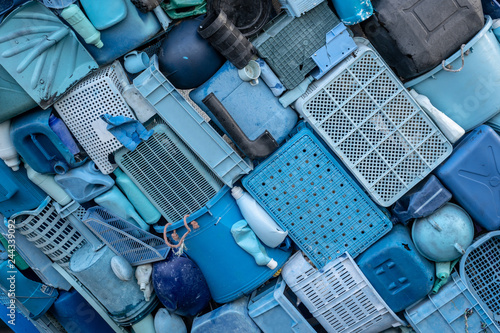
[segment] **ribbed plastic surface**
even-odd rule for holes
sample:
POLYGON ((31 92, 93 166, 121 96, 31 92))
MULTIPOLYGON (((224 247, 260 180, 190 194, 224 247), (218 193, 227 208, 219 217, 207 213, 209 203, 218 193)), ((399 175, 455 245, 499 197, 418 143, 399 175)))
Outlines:
POLYGON ((104 174, 110 174, 116 167, 108 161, 108 155, 124 146, 106 129, 107 124, 99 117, 105 113, 115 116, 122 115, 129 118, 136 119, 134 114, 121 95, 122 89, 116 71, 124 71, 117 62, 101 69, 81 82, 68 92, 61 100, 53 105, 67 126, 90 157, 104 174))
POLYGON ((469 289, 493 320, 500 326, 500 231, 494 231, 483 236, 470 246, 462 258, 460 264, 460 274, 469 289))
POLYGON ((416 332, 421 333, 435 332, 446 333, 461 333, 466 331, 466 321, 468 333, 500 332, 492 320, 478 302, 471 294, 457 273, 453 273, 448 283, 439 290, 438 294, 428 296, 416 304, 406 309, 405 316, 408 321, 416 332), (466 315, 467 310, 472 310, 470 314, 466 315))
POLYGON ((184 214, 190 214, 202 208, 222 188, 223 184, 211 171, 184 143, 168 126, 161 124, 153 127, 154 133, 148 140, 143 142, 132 152, 125 149, 118 151, 115 155, 116 162, 120 167, 142 191, 168 221, 173 223, 183 218, 184 214))
POLYGON ((402 322, 388 307, 361 272, 351 257, 346 253, 326 265, 322 270, 318 271, 306 261, 301 252, 297 252, 286 264, 282 272, 283 278, 297 296, 311 312, 321 325, 329 332, 380 332, 393 326, 399 326, 402 322))
POLYGON ((158 261, 165 259, 170 249, 165 243, 163 239, 153 235, 114 215, 102 207, 97 206, 89 209, 86 214, 83 221, 91 230, 117 254, 123 256, 130 264, 135 266, 158 261))
POLYGON ((324 0, 279 0, 280 3, 282 8, 286 11, 288 15, 298 17, 320 4, 324 0))
POLYGON ((378 204, 386 207, 391 205, 440 164, 452 151, 452 146, 437 127, 411 97, 398 79, 373 49, 360 43, 358 38, 357 43, 359 48, 355 55, 348 58, 318 81, 312 84, 307 91, 295 104, 297 111, 319 132, 321 136, 341 159, 378 204))
POLYGON ((317 267, 322 267, 329 261, 347 251, 352 257, 356 256, 392 229, 392 224, 388 219, 349 176, 339 163, 309 129, 303 128, 286 143, 262 163, 249 175, 243 179, 243 185, 267 212, 286 230, 297 245, 304 251, 317 267))

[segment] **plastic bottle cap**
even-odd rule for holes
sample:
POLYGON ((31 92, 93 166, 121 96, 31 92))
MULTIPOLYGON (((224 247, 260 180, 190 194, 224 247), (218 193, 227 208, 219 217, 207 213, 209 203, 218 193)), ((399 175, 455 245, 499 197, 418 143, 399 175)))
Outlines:
POLYGON ((102 41, 97 42, 95 45, 97 48, 102 48, 104 45, 102 41))
POLYGON ((236 186, 234 187, 233 187, 231 191, 231 196, 232 194, 233 198, 237 200, 243 196, 244 192, 240 187, 236 186))
POLYGON ((269 263, 266 266, 272 270, 276 269, 278 265, 278 263, 273 259, 271 259, 269 263))

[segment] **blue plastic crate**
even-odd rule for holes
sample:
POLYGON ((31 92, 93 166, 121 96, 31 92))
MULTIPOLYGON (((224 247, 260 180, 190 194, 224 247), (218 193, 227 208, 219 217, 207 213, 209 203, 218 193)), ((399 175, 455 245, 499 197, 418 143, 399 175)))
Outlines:
POLYGON ((318 268, 322 267, 329 261, 346 252, 355 257, 392 229, 392 225, 390 221, 359 187, 309 128, 302 128, 286 143, 243 179, 243 185, 267 212, 285 229, 289 231, 289 235, 314 263, 318 268))
POLYGON ((441 288, 438 294, 430 295, 418 303, 406 309, 405 316, 411 326, 419 333, 437 332, 444 333, 459 333, 466 332, 466 310, 472 310, 467 317, 468 333, 499 332, 498 328, 484 310, 468 289, 457 273, 453 273, 450 280, 445 286, 441 288))

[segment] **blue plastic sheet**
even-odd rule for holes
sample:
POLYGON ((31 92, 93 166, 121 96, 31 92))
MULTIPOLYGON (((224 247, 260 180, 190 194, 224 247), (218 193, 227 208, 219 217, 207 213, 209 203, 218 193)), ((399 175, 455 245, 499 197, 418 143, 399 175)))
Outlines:
POLYGON ((141 141, 149 139, 154 132, 154 130, 147 131, 145 127, 137 120, 133 119, 123 116, 112 116, 108 114, 105 114, 100 117, 108 124, 107 129, 110 133, 114 135, 118 141, 119 141, 128 149, 132 151, 136 148, 141 141))

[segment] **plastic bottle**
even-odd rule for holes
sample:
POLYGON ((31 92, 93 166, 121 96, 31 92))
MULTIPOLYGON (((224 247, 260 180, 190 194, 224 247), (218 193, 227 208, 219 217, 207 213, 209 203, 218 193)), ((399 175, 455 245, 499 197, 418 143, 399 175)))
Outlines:
POLYGON ((279 97, 286 89, 282 83, 265 61, 259 58, 255 60, 259 65, 261 69, 261 74, 260 76, 262 79, 271 90, 275 97, 279 97))
POLYGON ((73 155, 80 153, 80 151, 69 130, 61 119, 57 118, 55 115, 51 114, 49 118, 49 126, 64 144, 73 155))
POLYGON ((26 163, 24 163, 24 166, 27 171, 27 175, 30 180, 44 191, 48 195, 63 207, 70 203, 72 200, 71 198, 60 185, 55 182, 53 175, 46 174, 42 174, 35 171, 26 163))
POLYGON ((139 214, 144 220, 147 224, 153 224, 157 222, 161 218, 161 214, 131 179, 118 167, 114 172, 116 179, 115 178, 116 183, 121 190, 127 197, 139 214))
POLYGON ((260 240, 267 246, 271 248, 277 248, 284 240, 288 233, 282 230, 276 222, 271 217, 249 194, 245 192, 239 187, 235 186, 231 191, 231 193, 234 198, 244 218, 260 240))
MULTIPOLYGON (((156 331, 155 332, 154 320, 152 314, 149 314, 143 319, 137 323, 133 324, 132 327, 132 332, 137 333, 155 333, 156 331)), ((172 331, 170 332, 174 332, 176 331, 172 331)))
POLYGON ((14 146, 14 145, 10 136, 10 119, 0 124, 0 157, 5 163, 9 167, 14 171, 18 171, 20 162, 17 151, 14 146))
POLYGON ((166 308, 162 308, 158 310, 154 319, 154 324, 156 332, 168 332, 183 333, 187 333, 187 329, 185 324, 181 317, 175 314, 171 314, 166 308))
POLYGON ((74 29, 84 39, 86 43, 95 45, 98 48, 102 48, 104 45, 100 38, 101 34, 92 24, 77 5, 73 4, 64 9, 61 13, 61 15, 74 29))
POLYGON ((254 257, 255 260, 258 265, 263 266, 264 265, 273 270, 277 267, 277 262, 273 259, 268 256, 264 247, 257 238, 254 232, 250 228, 245 220, 241 220, 232 225, 231 232, 237 244, 244 250, 254 257))

